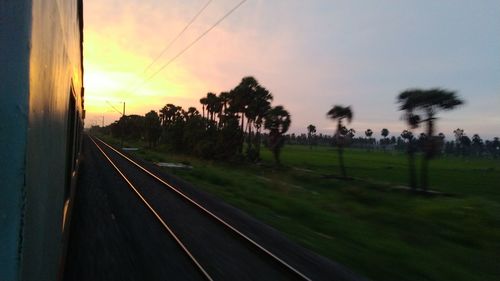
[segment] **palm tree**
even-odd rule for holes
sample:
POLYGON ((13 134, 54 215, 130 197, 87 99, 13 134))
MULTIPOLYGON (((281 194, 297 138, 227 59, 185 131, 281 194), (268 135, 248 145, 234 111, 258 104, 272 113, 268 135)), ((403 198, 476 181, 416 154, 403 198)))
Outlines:
POLYGON ((389 134, 389 130, 387 128, 383 128, 381 131, 381 135, 385 138, 383 139, 387 138, 387 137, 389 134))
POLYGON ((382 146, 384 151, 385 151, 387 143, 387 137, 389 134, 389 130, 387 128, 383 128, 381 131, 381 135, 383 138, 383 140, 381 140, 382 146))
POLYGON ((148 146, 151 148, 155 146, 161 134, 161 123, 160 118, 156 111, 152 110, 151 111, 145 114, 144 123, 144 127, 146 139, 148 142, 148 146))
POLYGON ((217 97, 218 96, 211 92, 209 92, 206 97, 207 103, 207 107, 206 105, 207 111, 207 117, 210 121, 214 121, 214 115, 217 111, 218 113, 219 102, 217 97))
POLYGON ((352 140, 354 137, 356 132, 355 129, 351 128, 349 129, 348 129, 346 134, 349 138, 350 139, 352 140))
POLYGON ((229 103, 229 111, 236 114, 240 114, 241 122, 241 134, 242 138, 239 145, 239 150, 241 154, 243 151, 243 146, 245 131, 245 123, 244 125, 245 115, 249 112, 248 108, 250 103, 252 99, 253 94, 256 90, 259 85, 256 79, 253 76, 243 77, 239 84, 233 89, 229 93, 230 98, 229 103))
POLYGON ((179 115, 181 111, 181 107, 177 106, 176 106, 173 104, 168 104, 164 107, 163 107, 161 111, 160 111, 162 115, 161 115, 164 120, 164 127, 167 127, 173 123, 179 115))
POLYGON ((221 101, 223 109, 223 113, 226 113, 228 105, 230 99, 230 95, 229 92, 221 92, 219 95, 219 100, 221 101))
POLYGON ((367 129, 365 132, 365 136, 370 139, 373 133, 374 132, 370 129, 367 129))
POLYGON ((476 145, 482 144, 482 140, 480 136, 478 134, 474 134, 472 138, 472 143, 476 145))
POLYGON ((455 137, 455 141, 456 151, 458 153, 463 153, 463 146, 461 142, 462 142, 462 139, 465 134, 463 129, 458 128, 453 131, 455 137))
POLYGON ((368 151, 370 150, 372 145, 372 141, 371 136, 373 135, 373 131, 370 129, 368 129, 365 131, 365 135, 368 139, 368 144, 367 142, 368 150, 368 151))
POLYGON ((280 153, 285 141, 284 135, 288 130, 291 123, 291 118, 289 113, 281 106, 276 106, 268 111, 264 119, 264 127, 269 130, 269 140, 268 145, 272 152, 276 162, 276 164, 280 165, 280 153))
POLYGON ((251 76, 245 77, 241 79, 241 82, 229 93, 233 96, 230 102, 230 107, 236 112, 241 113, 241 128, 243 132, 245 131, 244 118, 247 112, 248 105, 250 104, 252 95, 256 90, 257 86, 259 85, 256 79, 251 76))
POLYGON ((202 117, 205 118, 205 108, 208 103, 207 97, 204 97, 200 99, 200 103, 202 104, 202 117))
POLYGON ((161 124, 164 128, 166 125, 166 120, 167 116, 168 112, 167 114, 168 109, 167 106, 165 106, 159 110, 160 114, 159 116, 160 118, 161 124))
POLYGON ((260 134, 263 120, 266 115, 271 108, 271 102, 273 99, 273 95, 265 88, 258 84, 248 92, 249 98, 249 102, 245 114, 247 118, 248 134, 248 148, 249 156, 250 160, 258 160, 260 157, 260 141, 261 143, 260 134), (253 126, 255 129, 255 134, 251 131, 253 126))
POLYGON ((186 120, 199 116, 199 111, 194 107, 189 107, 187 111, 185 111, 185 118, 186 120))
POLYGON ((226 120, 229 114, 228 110, 228 104, 230 99, 230 95, 229 92, 221 92, 218 97, 218 99, 221 105, 220 107, 219 118, 219 127, 223 127, 226 120))
POLYGON ((458 128, 453 131, 453 132, 455 136, 457 143, 460 139, 464 134, 464 130, 459 128, 458 128))
POLYGON ((400 104, 400 110, 405 110, 407 118, 417 118, 414 116, 419 116, 418 124, 425 122, 427 131, 424 149, 424 156, 421 168, 421 186, 426 192, 428 188, 428 164, 435 154, 434 127, 434 123, 437 118, 436 115, 439 110, 451 110, 460 105, 463 104, 463 100, 457 97, 455 92, 438 88, 434 88, 429 90, 415 89, 410 89, 400 93, 397 99, 400 104), (424 116, 425 119, 420 119, 419 113, 424 116))
POLYGON ((500 141, 499 137, 494 137, 492 142, 493 156, 495 158, 497 158, 500 153, 500 141))
POLYGON ((337 120, 337 129, 335 135, 339 158, 339 162, 341 170, 342 176, 346 179, 346 171, 343 158, 343 152, 344 138, 342 132, 344 127, 342 124, 343 119, 346 119, 347 122, 350 123, 353 117, 353 113, 350 106, 345 107, 340 105, 336 105, 327 112, 327 116, 333 120, 337 120))
POLYGON ((478 134, 474 134, 472 137, 472 145, 474 149, 474 151, 477 156, 480 156, 482 153, 483 144, 483 140, 481 138, 478 134))
POLYGON ((307 126, 308 135, 309 145, 310 145, 310 149, 312 149, 312 139, 314 135, 316 132, 316 127, 314 125, 310 124, 311 125, 307 126))
MULTIPOLYGON (((416 176, 415 161, 415 156, 416 148, 414 142, 414 138, 413 133, 409 130, 405 130, 401 133, 401 137, 406 140, 407 140, 407 150, 409 165, 409 182, 410 188, 414 191, 416 190, 417 186, 416 176)), ((415 123, 413 124, 409 123, 411 129, 415 128, 417 127, 414 127, 419 125, 415 123)))

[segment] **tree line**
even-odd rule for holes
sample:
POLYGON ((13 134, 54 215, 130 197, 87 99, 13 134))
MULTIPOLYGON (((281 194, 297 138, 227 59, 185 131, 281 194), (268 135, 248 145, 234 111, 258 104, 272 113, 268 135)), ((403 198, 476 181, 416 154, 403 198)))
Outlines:
MULTIPOLYGON (((475 134, 469 137, 463 129, 458 128, 452 132, 451 140, 446 140, 445 134, 441 132, 436 135, 438 137, 436 141, 437 149, 436 153, 446 156, 459 156, 466 157, 470 156, 481 157, 489 157, 496 158, 500 157, 500 140, 497 136, 490 140, 484 140, 479 134, 475 134)), ((386 128, 381 129, 382 138, 378 139, 372 137, 373 133, 372 129, 368 129, 359 137, 355 137, 356 131, 352 128, 345 145, 352 148, 371 150, 388 150, 405 151, 407 147, 407 142, 410 137, 415 141, 415 149, 420 153, 424 151, 425 140, 427 136, 424 132, 414 136, 413 132, 406 129, 396 135, 388 136, 392 133, 386 128)), ((336 146, 336 140, 334 136, 320 133, 316 135, 316 127, 312 124, 306 127, 308 133, 296 134, 294 133, 285 135, 285 144, 296 145, 305 145, 311 148, 318 146, 336 146), (315 128, 311 132, 310 128, 315 128)))
POLYGON ((412 190, 428 191, 428 169, 429 161, 442 153, 460 155, 483 155, 487 152, 494 157, 500 156, 500 144, 499 139, 483 141, 477 133, 470 139, 460 127, 454 131, 455 141, 445 142, 445 135, 441 133, 436 134, 435 127, 438 112, 452 110, 465 102, 457 96, 455 92, 439 88, 427 89, 411 89, 401 92, 396 99, 408 127, 397 137, 388 137, 390 133, 386 127, 381 130, 382 139, 377 142, 372 136, 374 131, 367 129, 364 133, 365 137, 355 138, 356 131, 345 126, 352 121, 354 115, 351 106, 334 105, 325 115, 337 123, 334 136, 320 134, 316 136, 316 128, 312 123, 307 128, 307 134, 286 134, 291 124, 291 115, 282 105, 272 107, 273 95, 252 76, 242 78, 239 84, 232 89, 218 94, 209 92, 199 100, 202 108, 201 114, 195 107, 190 107, 186 110, 173 104, 167 104, 157 111, 152 110, 143 116, 137 115, 122 116, 119 120, 101 129, 117 138, 122 138, 146 141, 151 148, 161 144, 170 149, 208 159, 227 160, 244 160, 255 162, 260 160, 261 145, 264 145, 272 151, 276 163, 280 164, 280 152, 285 143, 296 144, 305 144, 311 147, 320 144, 336 145, 341 176, 348 179, 344 161, 344 148, 350 146, 371 149, 377 145, 383 149, 389 147, 405 151, 408 155, 409 183, 412 190), (417 152, 422 158, 420 170, 420 184, 417 184, 415 161, 417 152), (412 131, 422 126, 426 130, 416 137, 412 131))
POLYGON ((201 114, 195 107, 190 107, 186 110, 173 104, 167 104, 157 111, 151 110, 143 116, 137 115, 124 116, 103 129, 105 133, 111 134, 115 137, 135 140, 144 139, 151 148, 160 144, 178 152, 189 154, 208 159, 227 160, 243 159, 254 162, 260 160, 260 154, 262 143, 271 150, 277 163, 280 163, 280 153, 285 141, 285 134, 291 125, 291 115, 282 105, 272 106, 273 95, 253 77, 249 76, 243 78, 237 86, 230 90, 217 94, 210 92, 199 100, 202 108, 201 114))

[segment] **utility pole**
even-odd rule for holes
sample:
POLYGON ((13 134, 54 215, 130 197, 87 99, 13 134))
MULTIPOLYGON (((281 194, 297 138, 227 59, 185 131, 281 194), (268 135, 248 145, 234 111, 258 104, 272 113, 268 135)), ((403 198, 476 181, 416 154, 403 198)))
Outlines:
POLYGON ((125 127, 125 101, 123 102, 122 119, 122 126, 121 143, 121 147, 123 148, 124 139, 125 127))
POLYGON ((104 114, 102 117, 102 128, 104 128, 104 114))
MULTIPOLYGON (((118 113, 122 115, 122 119, 121 117, 122 122, 119 122, 119 124, 121 128, 121 147, 123 148, 124 139, 125 127, 125 101, 123 101, 123 108, 121 112, 116 108, 108 101, 105 102, 114 110, 118 113)), ((104 120, 104 117, 103 115, 103 119, 104 120)), ((103 123, 105 122, 103 121, 103 123)))

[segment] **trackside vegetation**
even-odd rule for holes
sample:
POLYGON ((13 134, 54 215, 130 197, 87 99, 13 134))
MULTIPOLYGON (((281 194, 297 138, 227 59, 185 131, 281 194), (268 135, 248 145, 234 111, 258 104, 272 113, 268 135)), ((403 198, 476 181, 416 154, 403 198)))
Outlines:
MULTIPOLYGON (((332 172, 340 169, 335 147, 322 146, 290 145, 284 147, 281 156, 283 165, 275 166, 271 150, 263 150, 261 154, 262 160, 260 164, 244 162, 234 163, 206 160, 191 156, 173 153, 161 145, 154 148, 148 148, 146 142, 132 141, 126 144, 142 148, 134 155, 153 162, 180 162, 192 165, 192 169, 165 169, 169 173, 174 174, 202 189, 241 209, 281 231, 291 239, 318 253, 343 264, 355 271, 375 280, 495 280, 500 274, 498 262, 500 255, 500 163, 497 159, 452 156, 436 158, 430 164, 428 175, 431 183, 430 189, 445 193, 433 196, 415 195, 406 189, 408 171, 406 154, 400 152, 368 151, 364 149, 344 149, 346 167, 352 180, 343 180, 331 176, 332 172)), ((104 135, 105 140, 119 144, 118 140, 104 135)))
POLYGON ((290 113, 282 106, 272 106, 273 95, 250 75, 228 92, 210 93, 200 99, 202 113, 193 107, 185 110, 170 103, 141 117, 137 115, 126 116, 105 128, 95 127, 90 131, 115 144, 124 138, 126 145, 140 148, 132 154, 152 162, 174 162, 190 165, 192 169, 163 168, 170 174, 174 174, 277 229, 301 245, 342 264, 374 280, 468 280, 499 280, 500 269, 500 139, 483 141, 477 133, 470 139, 460 127, 453 132, 455 141, 447 141, 443 132, 435 133, 438 114, 455 109, 465 103, 454 92, 440 88, 405 90, 395 97, 407 129, 393 136, 386 127, 379 132, 383 138, 378 141, 372 137, 374 130, 367 128, 363 137, 355 137, 356 130, 346 127, 355 115, 351 106, 335 105, 324 115, 337 124, 333 136, 318 134, 314 124, 307 125, 307 134, 286 134, 292 121, 290 113), (426 129, 418 137, 413 135, 416 128, 426 129))

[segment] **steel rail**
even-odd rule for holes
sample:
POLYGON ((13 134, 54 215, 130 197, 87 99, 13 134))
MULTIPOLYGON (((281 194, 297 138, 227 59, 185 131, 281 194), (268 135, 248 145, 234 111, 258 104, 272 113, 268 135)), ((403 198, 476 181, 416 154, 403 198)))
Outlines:
POLYGON ((196 266, 202 274, 206 279, 212 281, 214 280, 208 273, 201 265, 194 256, 187 248, 177 236, 173 231, 160 216, 148 202, 131 182, 122 172, 110 158, 103 150, 95 141, 91 136, 90 138, 92 141, 100 151, 111 164, 120 175, 127 183, 141 200, 148 208, 160 222, 184 252, 196 266))
POLYGON ((98 140, 121 156, 134 165, 157 180, 170 189, 175 192, 186 200, 194 205, 214 219, 222 224, 231 230, 241 238, 246 241, 250 243, 266 254, 272 258, 277 262, 292 272, 303 280, 312 281, 312 279, 308 277, 297 269, 292 266, 274 254, 252 239, 243 233, 221 218, 185 194, 177 188, 168 183, 162 179, 122 153, 100 139, 96 137, 97 141, 98 140))

